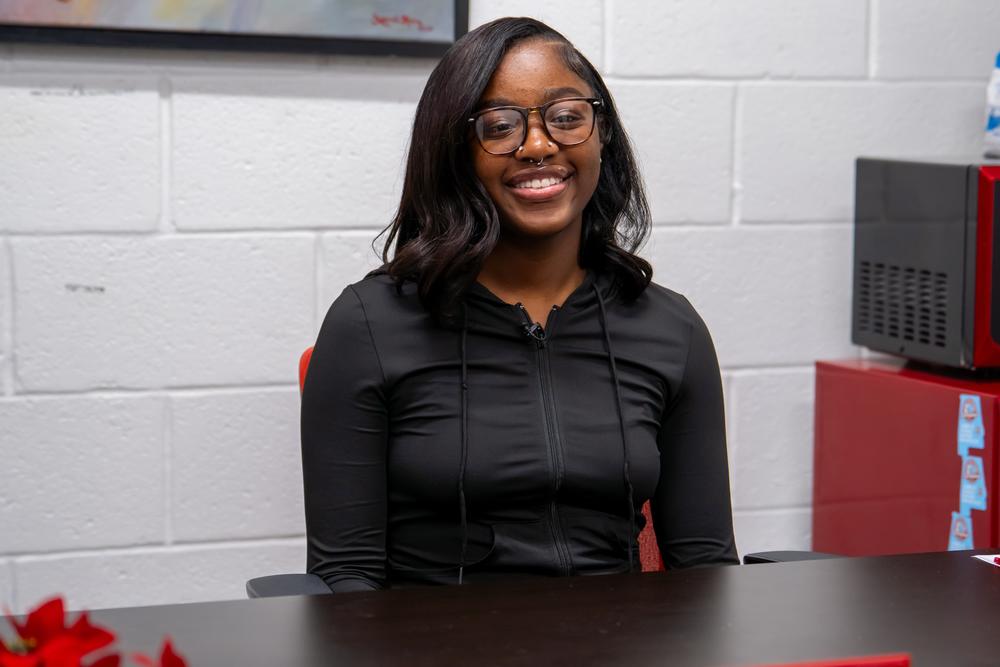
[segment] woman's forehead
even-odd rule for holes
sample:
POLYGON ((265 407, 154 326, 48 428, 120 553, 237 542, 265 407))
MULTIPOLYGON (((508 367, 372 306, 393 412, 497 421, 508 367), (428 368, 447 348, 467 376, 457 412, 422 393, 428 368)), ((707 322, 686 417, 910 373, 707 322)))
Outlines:
POLYGON ((592 96, 593 92, 583 79, 566 66, 560 44, 550 42, 528 41, 515 46, 508 51, 496 69, 482 97, 481 102, 496 101, 523 106, 534 106, 559 97, 576 96, 592 96))

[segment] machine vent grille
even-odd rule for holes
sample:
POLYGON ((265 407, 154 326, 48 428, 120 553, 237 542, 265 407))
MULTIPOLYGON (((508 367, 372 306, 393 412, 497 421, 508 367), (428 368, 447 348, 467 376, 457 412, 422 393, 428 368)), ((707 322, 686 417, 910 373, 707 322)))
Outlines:
POLYGON ((946 273, 876 262, 861 261, 858 285, 858 326, 861 331, 917 343, 945 348, 948 317, 948 277, 946 273))

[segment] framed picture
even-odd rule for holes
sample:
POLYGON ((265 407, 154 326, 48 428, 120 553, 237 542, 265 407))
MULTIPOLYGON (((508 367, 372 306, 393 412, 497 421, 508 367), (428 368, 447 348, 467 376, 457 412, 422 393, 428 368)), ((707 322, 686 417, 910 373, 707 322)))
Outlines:
POLYGON ((468 0, 0 0, 0 41, 134 47, 358 54, 438 57, 468 29, 468 0))

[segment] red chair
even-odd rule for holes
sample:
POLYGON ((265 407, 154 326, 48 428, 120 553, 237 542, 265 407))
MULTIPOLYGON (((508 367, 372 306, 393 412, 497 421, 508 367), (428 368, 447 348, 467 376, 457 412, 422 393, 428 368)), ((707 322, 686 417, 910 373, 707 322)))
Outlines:
POLYGON ((302 392, 306 376, 314 347, 308 347, 302 354, 299 361, 298 373, 300 393, 302 392))
MULTIPOLYGON (((647 501, 642 508, 642 513, 646 520, 645 526, 638 537, 641 568, 643 572, 660 571, 665 569, 657 544, 651 518, 649 502, 647 501)), ((299 361, 299 385, 301 394, 314 347, 309 347, 302 354, 299 361)))

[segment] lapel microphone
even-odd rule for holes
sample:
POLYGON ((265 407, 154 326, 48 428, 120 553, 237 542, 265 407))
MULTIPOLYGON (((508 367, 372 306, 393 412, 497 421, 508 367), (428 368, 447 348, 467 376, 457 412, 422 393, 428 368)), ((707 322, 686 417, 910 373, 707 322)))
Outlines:
POLYGON ((544 329, 540 323, 536 322, 531 324, 526 323, 521 326, 526 336, 537 341, 545 341, 545 334, 544 329))

